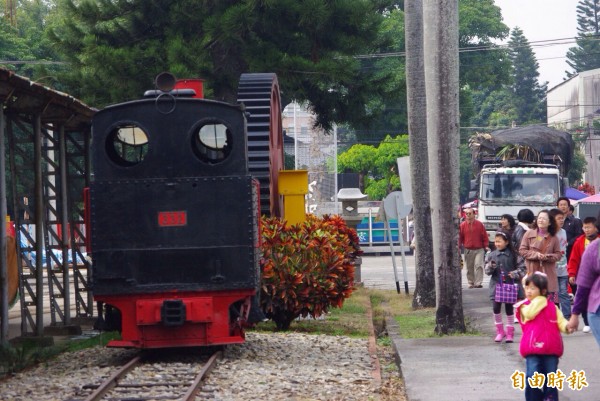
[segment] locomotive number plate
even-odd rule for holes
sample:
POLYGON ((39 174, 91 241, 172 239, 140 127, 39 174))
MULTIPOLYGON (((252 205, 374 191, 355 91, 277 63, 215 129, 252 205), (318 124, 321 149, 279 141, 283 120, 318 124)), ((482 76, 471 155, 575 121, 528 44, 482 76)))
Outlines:
POLYGON ((187 224, 187 215, 186 211, 165 211, 158 213, 158 225, 161 227, 184 226, 187 224))

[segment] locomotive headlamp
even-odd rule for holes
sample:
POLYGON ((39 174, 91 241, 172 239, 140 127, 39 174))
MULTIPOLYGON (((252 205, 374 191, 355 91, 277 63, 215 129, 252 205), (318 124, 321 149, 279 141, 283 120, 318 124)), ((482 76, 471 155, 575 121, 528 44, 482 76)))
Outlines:
POLYGON ((168 92, 172 91, 175 87, 176 83, 176 79, 174 75, 168 72, 162 72, 156 76, 155 81, 155 85, 157 89, 163 92, 168 92))

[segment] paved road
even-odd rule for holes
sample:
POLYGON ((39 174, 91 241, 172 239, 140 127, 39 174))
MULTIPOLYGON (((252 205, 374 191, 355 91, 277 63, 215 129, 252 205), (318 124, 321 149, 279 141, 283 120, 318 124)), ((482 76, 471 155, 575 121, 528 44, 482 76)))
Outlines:
MULTIPOLYGON (((396 289, 396 275, 394 274, 393 261, 392 257, 388 255, 386 256, 362 256, 361 277, 365 287, 383 289, 396 289)), ((406 275, 408 281, 408 286, 410 291, 414 290, 415 284, 415 259, 413 255, 405 255, 406 275)), ((400 255, 395 255, 397 275, 401 290, 404 292, 404 266, 400 255)), ((462 278, 463 288, 467 288, 466 269, 462 269, 462 278)), ((483 285, 486 289, 489 282, 489 276, 484 274, 483 285)))

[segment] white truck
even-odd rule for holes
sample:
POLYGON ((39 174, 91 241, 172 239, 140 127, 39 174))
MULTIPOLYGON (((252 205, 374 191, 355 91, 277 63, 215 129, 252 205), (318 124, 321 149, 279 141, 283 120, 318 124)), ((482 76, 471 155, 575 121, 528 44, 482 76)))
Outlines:
POLYGON ((567 187, 566 177, 573 155, 574 143, 569 133, 561 131, 545 126, 529 126, 500 130, 489 133, 479 133, 472 136, 469 141, 469 146, 472 152, 472 162, 475 179, 471 183, 470 198, 476 198, 478 203, 477 217, 484 225, 493 246, 494 232, 498 229, 502 214, 509 214, 516 218, 519 211, 525 208, 532 210, 535 216, 540 210, 554 208, 558 197, 563 195, 567 187))
POLYGON ((521 209, 528 208, 536 215, 540 210, 554 208, 557 200, 562 191, 562 182, 559 167, 555 165, 534 163, 525 161, 515 160, 508 165, 504 164, 485 164, 480 172, 478 200, 478 215, 477 219, 483 223, 492 244, 494 240, 494 233, 498 228, 502 214, 509 214, 515 217, 521 209))

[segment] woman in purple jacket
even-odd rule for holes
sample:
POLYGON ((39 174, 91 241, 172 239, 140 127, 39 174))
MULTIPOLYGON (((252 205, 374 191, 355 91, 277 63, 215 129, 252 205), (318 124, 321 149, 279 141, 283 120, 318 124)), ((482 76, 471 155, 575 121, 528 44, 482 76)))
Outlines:
POLYGON ((600 238, 595 240, 588 245, 583 253, 577 276, 577 291, 572 309, 572 314, 568 324, 569 328, 573 330, 577 330, 579 323, 579 315, 587 311, 588 321, 597 342, 600 346, 600 254, 600 238))

